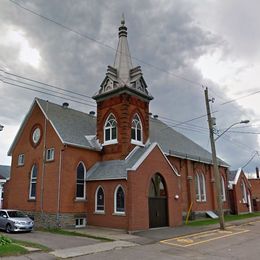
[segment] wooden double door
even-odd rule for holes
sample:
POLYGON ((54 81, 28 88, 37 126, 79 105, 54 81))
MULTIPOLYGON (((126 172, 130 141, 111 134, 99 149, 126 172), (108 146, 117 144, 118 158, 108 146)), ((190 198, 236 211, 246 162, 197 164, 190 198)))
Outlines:
POLYGON ((165 184, 164 180, 162 176, 158 174, 155 174, 151 179, 150 187, 149 192, 149 197, 148 201, 149 207, 149 227, 152 228, 159 227, 168 226, 168 204, 167 193, 165 184))

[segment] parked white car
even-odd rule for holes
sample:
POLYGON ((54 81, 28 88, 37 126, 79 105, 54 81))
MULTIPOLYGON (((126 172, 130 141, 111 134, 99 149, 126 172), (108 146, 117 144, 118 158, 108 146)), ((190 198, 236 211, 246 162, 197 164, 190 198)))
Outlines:
POLYGON ((0 212, 0 229, 5 230, 7 233, 19 231, 28 231, 28 232, 32 231, 34 225, 34 221, 22 212, 18 210, 5 209, 1 209, 0 212))

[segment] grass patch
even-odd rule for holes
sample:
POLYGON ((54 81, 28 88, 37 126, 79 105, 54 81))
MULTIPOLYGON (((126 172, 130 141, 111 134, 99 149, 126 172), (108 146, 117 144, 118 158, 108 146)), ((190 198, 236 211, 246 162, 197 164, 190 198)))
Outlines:
POLYGON ((28 250, 27 250, 23 247, 19 245, 11 243, 9 244, 0 246, 0 257, 7 256, 15 256, 24 254, 28 253, 28 250))
POLYGON ((40 231, 47 232, 57 234, 71 236, 85 237, 94 239, 99 240, 105 242, 110 242, 115 240, 107 238, 104 237, 96 236, 88 234, 85 234, 74 231, 70 231, 59 228, 38 228, 40 229, 36 229, 40 231))
MULTIPOLYGON (((227 222, 239 220, 255 217, 256 217, 260 216, 260 213, 247 213, 249 214, 233 215, 228 215, 224 216, 225 222, 227 222)), ((197 220, 189 222, 187 225, 190 226, 203 226, 215 224, 219 223, 219 219, 209 219, 209 218, 207 219, 197 220)))

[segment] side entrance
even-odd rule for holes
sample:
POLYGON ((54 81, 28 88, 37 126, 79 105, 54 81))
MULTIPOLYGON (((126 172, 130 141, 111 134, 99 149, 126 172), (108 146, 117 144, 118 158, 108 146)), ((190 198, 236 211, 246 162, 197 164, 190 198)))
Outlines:
POLYGON ((148 202, 149 204, 149 227, 152 228, 159 227, 168 226, 168 205, 167 192, 164 179, 163 178, 160 174, 156 173, 151 179, 150 183, 149 194, 148 202))

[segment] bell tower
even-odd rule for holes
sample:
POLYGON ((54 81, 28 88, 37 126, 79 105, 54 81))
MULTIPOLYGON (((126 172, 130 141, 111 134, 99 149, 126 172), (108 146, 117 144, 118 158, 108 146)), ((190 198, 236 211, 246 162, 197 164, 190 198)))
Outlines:
POLYGON ((147 141, 149 137, 149 103, 153 98, 147 90, 147 86, 142 74, 141 66, 133 67, 127 39, 127 28, 125 25, 125 20, 123 15, 119 29, 119 40, 113 66, 108 66, 105 78, 101 84, 99 91, 92 97, 97 103, 97 137, 103 147, 103 160, 109 160, 124 159, 136 145, 143 146, 147 141))

